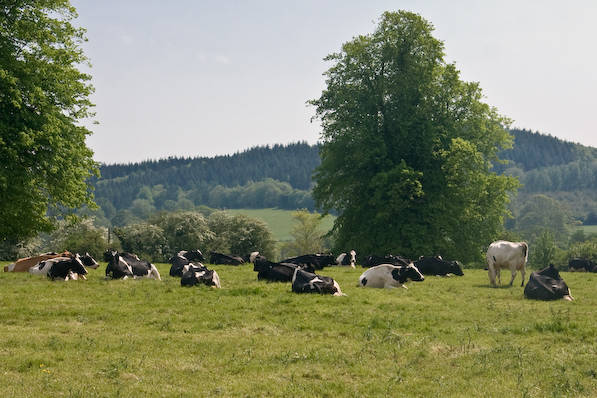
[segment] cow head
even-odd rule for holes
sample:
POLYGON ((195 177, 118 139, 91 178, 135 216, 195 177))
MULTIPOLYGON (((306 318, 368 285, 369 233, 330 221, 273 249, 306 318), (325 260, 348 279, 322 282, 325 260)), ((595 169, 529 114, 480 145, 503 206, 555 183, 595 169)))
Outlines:
POLYGON ((413 281, 423 281, 424 277, 412 263, 407 266, 396 266, 392 271, 392 278, 401 283, 405 283, 409 279, 413 281))
POLYGON ((195 250, 190 250, 188 251, 183 255, 187 260, 192 261, 196 260, 197 261, 205 261, 205 258, 202 253, 199 249, 193 249, 195 250))
POLYGON ((85 255, 79 257, 84 266, 87 267, 91 268, 96 269, 100 266, 99 265, 95 259, 90 255, 86 251, 85 255))
POLYGON ((449 273, 451 273, 458 276, 463 276, 464 274, 461 266, 459 262, 457 261, 453 261, 449 262, 449 273))
POLYGON ((80 275, 84 275, 88 274, 88 272, 85 267, 81 259, 81 256, 77 253, 73 259, 72 260, 70 269, 71 269, 73 273, 80 275))

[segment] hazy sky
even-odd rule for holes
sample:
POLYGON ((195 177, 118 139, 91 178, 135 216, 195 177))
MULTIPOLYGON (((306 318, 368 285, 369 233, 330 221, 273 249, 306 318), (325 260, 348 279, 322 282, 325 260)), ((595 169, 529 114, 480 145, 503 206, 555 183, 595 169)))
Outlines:
POLYGON ((172 156, 209 156, 234 153, 252 146, 305 140, 315 144, 321 128, 317 122, 309 122, 315 110, 305 104, 307 100, 318 97, 324 87, 323 73, 330 65, 322 60, 327 54, 338 51, 343 43, 358 35, 372 32, 382 11, 402 9, 417 12, 435 26, 434 36, 444 42, 448 62, 455 62, 464 80, 479 82, 488 103, 513 120, 513 126, 538 131, 586 145, 597 146, 597 136, 594 122, 597 87, 597 52, 594 47, 597 36, 597 1, 423 1, 348 1, 302 0, 298 1, 106 0, 70 0, 79 12, 78 24, 87 29, 88 42, 83 46, 94 67, 90 70, 96 91, 93 97, 98 125, 89 125, 94 134, 87 140, 98 161, 109 163, 133 162, 172 156))

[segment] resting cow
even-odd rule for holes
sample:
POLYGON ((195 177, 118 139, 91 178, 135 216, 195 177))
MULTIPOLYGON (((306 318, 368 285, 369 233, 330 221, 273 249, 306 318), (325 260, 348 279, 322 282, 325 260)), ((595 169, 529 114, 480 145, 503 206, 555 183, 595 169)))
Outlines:
POLYGON ((215 252, 210 252, 210 264, 219 265, 217 264, 226 265, 240 265, 245 262, 241 257, 229 255, 224 254, 215 252))
POLYGON ((200 284, 204 284, 216 288, 221 288, 219 276, 216 271, 210 270, 204 266, 200 265, 189 264, 184 266, 182 275, 181 280, 181 286, 194 286, 200 284))
POLYGON ((335 259, 332 255, 328 254, 308 254, 299 256, 285 259, 280 261, 282 263, 290 263, 304 266, 308 265, 312 266, 315 270, 319 270, 324 268, 324 267, 336 264, 335 259))
POLYGON ((161 280, 159 272, 154 265, 146 261, 140 260, 136 255, 129 253, 119 253, 116 251, 109 251, 105 253, 104 258, 108 263, 106 270, 106 276, 115 279, 139 278, 142 277, 153 278, 161 280))
POLYGON ((53 252, 46 253, 36 256, 29 257, 18 259, 16 262, 4 267, 4 272, 26 272, 32 267, 38 264, 43 261, 54 258, 59 257, 71 257, 72 255, 70 252, 66 251, 60 254, 53 252))
POLYGON ((463 276, 464 274, 460 265, 457 261, 449 261, 443 260, 441 256, 427 257, 421 256, 418 260, 413 263, 417 268, 421 274, 426 275, 445 276, 449 274, 463 276))
POLYGON ((345 253, 341 253, 336 259, 336 264, 339 265, 350 265, 350 267, 355 268, 356 262, 356 251, 354 250, 349 251, 351 252, 345 253))
POLYGON ((593 261, 586 259, 578 258, 574 258, 569 260, 568 269, 572 272, 597 272, 597 265, 593 261))
POLYGON ((82 262, 78 253, 73 257, 57 257, 43 261, 28 270, 31 274, 44 275, 53 280, 58 279, 67 280, 71 279, 76 280, 80 278, 85 279, 88 272, 82 262))
MULTIPOLYGON (((78 253, 73 256, 69 254, 69 256, 64 256, 52 258, 41 262, 30 268, 29 269, 29 273, 37 275, 41 275, 48 276, 50 270, 55 263, 62 262, 65 264, 69 260, 73 259, 77 259, 84 267, 97 268, 99 265, 92 256, 87 253, 81 257, 78 253)), ((81 275, 85 279, 83 275, 87 275, 87 271, 81 275)), ((78 264, 76 267, 78 270, 78 264)), ((73 279, 78 279, 76 278, 70 278, 73 279)))
POLYGON ((187 251, 185 250, 178 252, 175 256, 171 257, 168 261, 172 264, 169 272, 170 276, 177 277, 182 277, 183 269, 184 266, 194 261, 205 261, 204 257, 200 250, 196 249, 187 251))
POLYGON ((538 271, 532 272, 529 281, 524 290, 524 294, 526 298, 538 300, 554 300, 562 298, 569 301, 573 301, 570 290, 564 281, 560 276, 558 271, 551 263, 550 266, 538 271))
POLYGON ((376 266, 382 264, 390 264, 400 266, 408 266, 411 262, 411 260, 398 255, 386 254, 388 255, 382 256, 374 255, 370 255, 366 257, 362 265, 367 268, 376 266))
POLYGON ((496 274, 499 284, 501 284, 500 269, 509 269, 512 275, 510 283, 511 287, 518 270, 521 274, 521 286, 524 286, 525 272, 525 266, 528 255, 528 246, 526 242, 510 242, 501 240, 491 243, 487 251, 486 256, 488 264, 488 270, 490 282, 492 286, 496 287, 496 274))
POLYGON ((375 288, 390 288, 401 287, 408 289, 404 284, 407 280, 418 281, 423 281, 424 277, 412 263, 406 266, 387 264, 381 264, 370 268, 364 272, 359 278, 359 286, 375 288))
POLYGON ((346 296, 342 292, 338 283, 329 277, 319 275, 305 271, 299 268, 296 268, 292 280, 292 291, 296 293, 310 293, 331 294, 334 296, 346 296))
POLYGON ((291 282, 295 270, 299 268, 308 272, 314 272, 313 266, 305 266, 289 263, 277 263, 269 261, 264 258, 257 258, 254 263, 254 271, 258 272, 257 277, 258 280, 266 280, 272 282, 291 282))

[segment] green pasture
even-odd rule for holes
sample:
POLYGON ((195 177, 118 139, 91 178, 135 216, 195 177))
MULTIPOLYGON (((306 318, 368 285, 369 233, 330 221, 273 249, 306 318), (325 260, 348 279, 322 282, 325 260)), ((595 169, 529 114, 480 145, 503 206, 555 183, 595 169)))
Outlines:
POLYGON ((337 278, 346 297, 293 294, 289 284, 258 282, 251 266, 213 266, 221 276, 222 289, 180 287, 179 279, 168 277, 169 264, 157 264, 164 280, 103 280, 104 263, 98 270, 91 270, 87 281, 52 282, 29 274, 0 272, 0 389, 3 397, 264 397, 597 397, 597 274, 562 272, 576 301, 541 302, 525 300, 518 276, 513 287, 489 288, 486 270, 465 270, 464 277, 427 277, 423 283, 408 283, 408 289, 381 290, 357 288, 357 280, 363 269, 327 268, 320 273, 337 278))
MULTIPOLYGON (((294 224, 294 221, 292 217, 294 210, 287 210, 268 208, 270 209, 226 209, 226 212, 233 214, 240 214, 259 219, 265 222, 269 227, 275 240, 280 241, 288 241, 292 239, 290 233, 294 224)), ((332 229, 335 217, 331 215, 326 215, 320 224, 322 233, 325 233, 332 229)))
POLYGON ((583 230, 585 234, 597 234, 597 225, 581 225, 583 226, 578 226, 578 229, 583 230))

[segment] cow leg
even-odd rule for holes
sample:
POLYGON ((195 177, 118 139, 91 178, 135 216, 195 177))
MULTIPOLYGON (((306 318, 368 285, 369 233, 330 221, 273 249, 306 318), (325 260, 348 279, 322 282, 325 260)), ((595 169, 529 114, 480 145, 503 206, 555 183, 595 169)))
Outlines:
POLYGON ((490 266, 488 268, 488 274, 490 281, 491 286, 496 287, 496 272, 494 267, 490 266))
POLYGON ((525 279, 525 269, 524 266, 521 270, 521 279, 522 277, 521 287, 525 286, 524 285, 525 279))
POLYGON ((509 284, 511 287, 513 284, 513 282, 515 278, 516 274, 516 270, 514 270, 510 273, 512 273, 511 280, 509 284))

